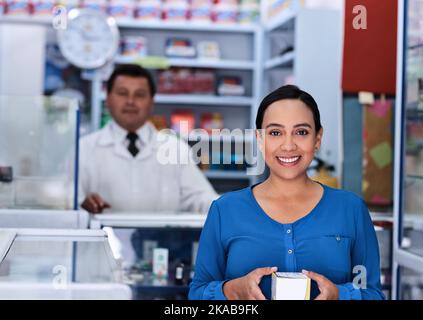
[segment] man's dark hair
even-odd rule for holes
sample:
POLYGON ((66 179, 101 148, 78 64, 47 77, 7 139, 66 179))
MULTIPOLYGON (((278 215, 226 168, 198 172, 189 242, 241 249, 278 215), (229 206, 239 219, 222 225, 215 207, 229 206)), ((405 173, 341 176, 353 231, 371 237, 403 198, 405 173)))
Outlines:
POLYGON ((145 78, 147 79, 149 86, 151 97, 155 97, 154 96, 156 92, 156 88, 151 73, 146 69, 138 65, 132 64, 123 64, 117 66, 109 78, 107 82, 107 91, 108 95, 111 92, 116 78, 121 75, 125 76, 145 78))
POLYGON ((292 99, 301 101, 310 109, 313 114, 314 121, 316 130, 317 133, 322 127, 320 119, 320 114, 317 103, 312 96, 308 93, 300 89, 296 86, 292 85, 287 85, 279 88, 272 92, 263 99, 259 107, 256 119, 256 129, 262 129, 262 124, 265 112, 270 105, 277 101, 284 100, 288 100, 292 99))

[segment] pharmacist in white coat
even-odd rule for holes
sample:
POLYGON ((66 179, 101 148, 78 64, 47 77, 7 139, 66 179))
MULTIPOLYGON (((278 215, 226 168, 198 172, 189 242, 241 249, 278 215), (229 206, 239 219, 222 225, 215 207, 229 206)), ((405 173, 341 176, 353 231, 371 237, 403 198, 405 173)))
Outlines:
POLYGON ((116 68, 108 80, 106 105, 113 120, 102 129, 81 139, 80 144, 79 194, 81 207, 92 213, 111 212, 131 212, 136 213, 168 211, 175 212, 181 211, 185 212, 206 213, 211 203, 217 196, 213 188, 194 162, 188 160, 190 150, 188 145, 175 136, 157 131, 153 125, 147 120, 153 108, 155 87, 151 74, 142 67, 135 65, 121 65, 116 68))
POLYGON ((155 87, 150 73, 138 65, 120 65, 112 74, 107 84, 107 97, 106 104, 113 120, 102 129, 81 139, 80 146, 80 188, 79 199, 83 199, 81 206, 91 213, 100 213, 104 210, 116 212, 145 212, 168 211, 207 212, 211 203, 217 196, 212 187, 195 163, 188 161, 189 153, 189 145, 174 136, 157 131, 147 119, 152 110, 155 87))

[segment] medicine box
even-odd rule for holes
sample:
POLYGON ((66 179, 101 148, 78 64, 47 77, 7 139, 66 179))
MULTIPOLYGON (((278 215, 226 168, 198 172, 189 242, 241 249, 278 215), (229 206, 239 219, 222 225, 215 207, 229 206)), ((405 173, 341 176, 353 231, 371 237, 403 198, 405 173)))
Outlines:
POLYGON ((161 277, 165 277, 165 279, 168 275, 168 257, 169 253, 168 249, 164 248, 157 248, 153 249, 153 272, 154 276, 161 277))
POLYGON ((272 274, 272 300, 310 300, 310 296, 311 280, 305 275, 301 273, 291 273, 277 272, 272 274))

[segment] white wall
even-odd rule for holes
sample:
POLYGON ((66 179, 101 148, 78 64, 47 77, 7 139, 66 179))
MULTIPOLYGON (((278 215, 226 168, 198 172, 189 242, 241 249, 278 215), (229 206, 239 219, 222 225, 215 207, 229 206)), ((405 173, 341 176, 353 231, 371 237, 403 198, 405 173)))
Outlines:
POLYGON ((308 8, 326 8, 333 9, 342 10, 344 6, 345 0, 305 0, 305 6, 308 8))
POLYGON ((43 90, 45 63, 45 55, 46 27, 34 25, 0 24, 0 95, 41 95, 43 90))
POLYGON ((340 148, 340 143, 342 139, 341 122, 341 103, 342 99, 341 88, 342 42, 342 12, 338 10, 318 9, 306 9, 301 12, 296 23, 296 57, 294 69, 296 84, 302 89, 310 93, 315 99, 319 107, 324 133, 322 147, 319 155, 322 159, 335 166, 337 176, 341 173, 342 154, 340 148))

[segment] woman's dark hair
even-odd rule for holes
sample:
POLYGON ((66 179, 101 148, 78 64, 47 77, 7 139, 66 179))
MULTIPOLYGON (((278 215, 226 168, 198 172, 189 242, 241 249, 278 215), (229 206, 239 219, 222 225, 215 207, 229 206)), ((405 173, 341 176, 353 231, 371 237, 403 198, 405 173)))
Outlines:
POLYGON ((118 66, 117 66, 109 78, 107 82, 107 93, 111 93, 116 78, 121 75, 127 76, 134 77, 146 78, 148 82, 151 96, 153 98, 156 92, 156 88, 151 73, 146 69, 138 65, 132 64, 123 64, 118 66))
POLYGON ((256 129, 262 129, 262 124, 265 112, 270 105, 277 101, 293 99, 302 101, 311 111, 313 115, 316 131, 317 133, 322 127, 320 119, 320 114, 317 103, 312 96, 308 93, 300 89, 296 86, 292 85, 286 85, 277 89, 266 96, 262 101, 259 107, 256 119, 256 129))

